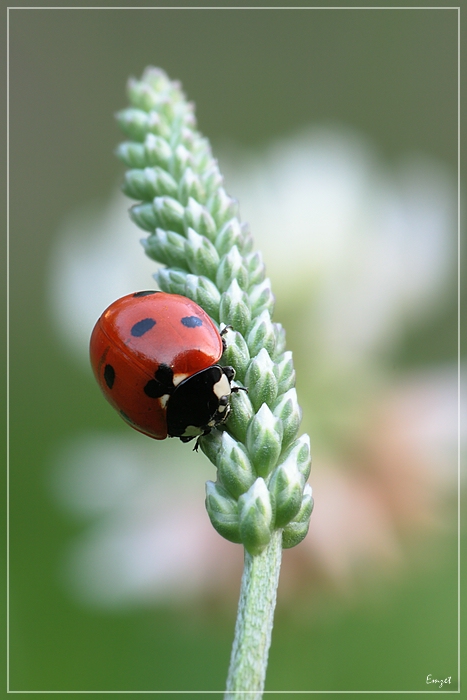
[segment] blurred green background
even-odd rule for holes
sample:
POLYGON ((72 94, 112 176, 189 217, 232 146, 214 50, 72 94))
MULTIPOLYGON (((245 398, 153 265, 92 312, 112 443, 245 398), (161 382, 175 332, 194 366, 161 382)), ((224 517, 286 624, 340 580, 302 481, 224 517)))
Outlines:
MULTIPOLYGON (((313 124, 347 126, 364 134, 375 146, 388 166, 413 151, 437 160, 455 177, 457 169, 457 12, 453 10, 249 10, 10 10, 10 247, 11 296, 10 687, 15 690, 223 690, 233 634, 239 579, 232 582, 233 596, 137 606, 110 611, 75 602, 60 576, 60 561, 70 541, 86 527, 58 507, 49 487, 52 457, 59 446, 89 430, 101 429, 121 434, 128 430, 103 404, 90 373, 77 364, 54 329, 47 297, 50 254, 62 223, 70 212, 88 202, 107 202, 123 171, 111 153, 120 138, 112 113, 126 105, 124 82, 150 64, 160 66, 173 78, 180 79, 189 98, 196 102, 199 127, 216 148, 234 144, 261 154, 271 141, 313 124)), ((324 580, 304 584, 294 599, 282 603, 280 590, 266 689, 272 690, 328 690, 429 691, 425 676, 452 677, 451 691, 457 687, 457 570, 456 503, 454 490, 441 527, 425 537, 418 532, 411 560, 399 575, 361 586, 366 593, 347 595, 324 580)), ((395 377, 410 369, 455 362, 457 343, 457 299, 454 267, 451 282, 432 315, 407 329, 387 362, 395 377)), ((278 297, 277 316, 289 332, 290 347, 303 365, 307 352, 300 345, 300 325, 278 297)), ((320 401, 307 395, 304 426, 313 435, 314 422, 319 426, 320 401)))

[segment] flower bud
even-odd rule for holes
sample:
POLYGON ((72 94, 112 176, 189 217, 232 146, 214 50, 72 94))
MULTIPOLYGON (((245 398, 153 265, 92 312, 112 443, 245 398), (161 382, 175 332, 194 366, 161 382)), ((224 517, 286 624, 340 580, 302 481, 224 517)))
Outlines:
POLYGON ((142 242, 146 253, 149 257, 170 267, 178 267, 183 269, 186 265, 185 247, 186 241, 184 237, 174 232, 158 228, 154 233, 142 242))
POLYGON ((285 330, 280 323, 274 323, 275 334, 276 336, 276 340, 275 357, 279 358, 285 352, 286 344, 286 335, 285 330))
POLYGON ((203 183, 207 194, 210 195, 214 194, 216 190, 220 187, 223 181, 223 178, 220 172, 217 164, 217 160, 211 158, 211 164, 206 166, 203 173, 202 171, 201 178, 203 183))
POLYGON ((206 509, 213 526, 220 535, 231 542, 238 543, 242 542, 240 534, 238 511, 238 503, 228 493, 222 486, 211 481, 206 481, 206 509))
POLYGON ((276 528, 284 527, 288 523, 296 516, 300 509, 301 505, 304 486, 304 481, 302 475, 298 469, 297 465, 293 459, 288 459, 277 467, 273 473, 269 485, 269 489, 274 499, 276 510, 275 524, 276 528))
POLYGON ((226 336, 224 336, 226 340, 226 347, 222 359, 223 364, 233 366, 236 371, 236 379, 243 382, 248 365, 250 361, 250 354, 246 343, 242 335, 236 331, 229 330, 226 336))
POLYGON ((182 128, 185 127, 192 129, 196 129, 197 124, 195 114, 195 106, 193 102, 189 102, 185 104, 185 109, 182 115, 182 128))
POLYGON ((160 167, 155 166, 153 167, 148 167, 144 169, 145 176, 152 189, 151 196, 147 198, 153 200, 154 197, 166 195, 173 197, 177 194, 177 183, 167 171, 160 167))
POLYGON ((271 284, 269 278, 260 283, 255 286, 249 296, 252 312, 252 316, 255 317, 259 315, 264 311, 268 311, 271 316, 273 312, 275 300, 271 288, 271 284))
POLYGON ((236 330, 244 335, 250 323, 251 318, 250 309, 248 304, 246 294, 241 290, 237 281, 233 280, 228 289, 221 295, 220 310, 220 321, 226 325, 230 325, 236 330))
POLYGON ((187 296, 186 291, 186 283, 187 273, 182 270, 177 270, 169 268, 162 268, 155 273, 154 277, 158 283, 162 291, 187 296))
POLYGON ((186 97, 182 89, 181 81, 173 81, 171 85, 175 85, 178 93, 177 97, 178 103, 176 111, 177 113, 177 117, 181 118, 180 130, 184 128, 188 128, 192 130, 196 130, 197 124, 195 113, 196 107, 194 101, 186 101, 186 97))
POLYGON ((127 196, 140 200, 148 201, 159 195, 167 195, 172 196, 176 194, 177 190, 177 184, 169 174, 164 169, 157 167, 147 167, 142 170, 136 169, 130 170, 126 172, 124 182, 122 189, 127 196))
POLYGON ((232 394, 230 399, 232 408, 232 410, 227 420, 227 428, 238 441, 245 443, 248 426, 254 414, 252 405, 247 393, 244 391, 240 391, 232 394))
POLYGON ((280 419, 282 423, 284 431, 283 438, 283 446, 286 447, 296 436, 300 425, 302 414, 300 407, 298 403, 296 389, 292 388, 282 395, 273 408, 274 415, 280 419))
POLYGON ((215 244, 220 256, 227 254, 231 250, 233 246, 237 246, 238 250, 242 250, 243 242, 243 238, 244 238, 241 226, 237 218, 233 218, 226 223, 221 229, 215 240, 215 244))
POLYGON ((265 479, 268 476, 271 470, 276 464, 281 451, 282 437, 282 426, 279 420, 275 418, 267 405, 263 404, 257 413, 252 419, 249 424, 246 436, 246 446, 252 462, 257 474, 265 479))
POLYGON ((283 355, 281 361, 276 363, 274 369, 276 377, 278 381, 278 396, 283 394, 295 386, 295 372, 293 364, 292 353, 291 351, 286 351, 283 355))
POLYGON ((161 116, 163 120, 170 125, 171 130, 173 130, 173 123, 175 116, 176 112, 180 112, 180 106, 175 104, 169 95, 162 95, 157 103, 154 108, 161 116))
POLYGON ((251 253, 254 245, 254 240, 249 228, 249 224, 247 222, 243 222, 241 225, 242 234, 243 238, 243 244, 240 246, 238 246, 241 251, 243 255, 247 255, 251 253))
POLYGON ((146 178, 144 169, 131 169, 126 172, 124 176, 124 181, 122 185, 122 190, 127 196, 137 200, 147 201, 151 199, 152 187, 151 183, 146 178))
POLYGON ((151 133, 148 133, 144 143, 144 148, 146 163, 149 166, 161 166, 164 170, 168 171, 168 165, 172 155, 172 150, 166 140, 151 133))
POLYGON ((147 132, 160 136, 165 139, 169 141, 171 134, 171 127, 167 120, 162 117, 157 111, 152 111, 147 114, 147 132))
POLYGON ((277 380, 274 374, 274 365, 267 351, 263 348, 251 361, 245 376, 245 386, 247 386, 249 391, 249 397, 256 411, 260 408, 263 403, 269 405, 273 404, 277 396, 277 380))
POLYGON ((129 211, 130 217, 141 229, 153 233, 158 225, 158 221, 152 203, 148 203, 144 203, 135 205, 131 207, 129 211))
POLYGON ((170 163, 170 171, 176 180, 180 180, 187 167, 193 167, 193 157, 189 150, 182 144, 179 144, 175 149, 172 155, 170 163))
POLYGON ((238 209, 237 201, 227 195, 223 187, 219 187, 217 191, 209 198, 208 207, 217 225, 222 226, 227 221, 237 215, 238 209))
POLYGON ((141 79, 141 81, 148 84, 156 94, 167 93, 169 90, 180 89, 180 84, 176 81, 171 81, 165 71, 160 68, 152 66, 147 66, 144 70, 141 79))
POLYGON ((264 310, 254 321, 250 328, 246 340, 252 356, 257 355, 262 348, 265 348, 270 356, 272 356, 275 348, 275 337, 273 325, 268 311, 264 310))
POLYGON ((236 500, 249 489, 254 482, 256 477, 246 451, 244 447, 226 432, 222 432, 222 442, 217 462, 218 473, 221 483, 236 500))
POLYGON ((283 548, 290 548, 295 546, 301 542, 305 537, 308 531, 310 518, 313 509, 314 503, 312 495, 312 488, 306 483, 303 494, 301 507, 298 513, 292 521, 287 524, 283 531, 282 538, 282 542, 283 548))
POLYGON ((243 259, 236 246, 233 246, 229 252, 222 258, 218 267, 216 277, 216 283, 221 292, 225 291, 230 285, 233 280, 236 280, 241 289, 246 289, 248 285, 248 274, 246 269, 243 264, 243 259))
POLYGON ((188 274, 185 281, 185 290, 183 294, 191 299, 201 306, 216 322, 219 322, 219 307, 221 298, 218 290, 214 283, 206 277, 188 274))
POLYGON ((220 450, 222 446, 222 437, 223 433, 217 429, 213 429, 207 434, 200 437, 199 442, 201 449, 215 467, 217 465, 217 461, 220 450))
POLYGON ((303 482, 305 483, 309 476, 311 468, 310 439, 307 434, 303 434, 293 442, 281 457, 281 463, 291 460, 297 465, 297 467, 303 478, 303 482))
POLYGON ((134 108, 127 108, 116 113, 115 117, 122 131, 131 139, 135 141, 143 142, 148 131, 148 114, 142 110, 134 108))
POLYGON ((265 278, 265 266, 260 252, 250 253, 246 258, 247 268, 249 273, 250 281, 250 285, 256 285, 262 282, 265 278))
POLYGON ((192 228, 188 228, 187 235, 187 239, 185 245, 186 263, 193 274, 203 275, 211 279, 215 278, 216 273, 219 263, 219 256, 213 244, 206 238, 200 235, 192 228))
POLYGON ((197 172, 201 172, 212 160, 212 152, 209 140, 198 133, 192 133, 189 150, 193 155, 195 160, 197 172))
POLYGON ((185 234, 184 218, 185 210, 184 208, 177 200, 167 196, 162 196, 160 197, 156 197, 153 201, 153 207, 158 223, 157 225, 161 228, 174 231, 183 235, 185 234))
POLYGON ((188 167, 185 170, 178 186, 178 198, 183 205, 186 206, 190 197, 194 199, 203 205, 205 201, 205 192, 204 187, 198 175, 195 174, 192 169, 188 167))
POLYGON ((147 164, 145 150, 143 144, 133 141, 127 141, 120 144, 115 150, 116 156, 127 166, 134 169, 143 169, 147 164))
POLYGON ((128 97, 133 106, 142 110, 148 112, 156 107, 160 101, 160 94, 154 91, 150 85, 144 81, 140 81, 130 77, 127 84, 127 91, 128 97))
POLYGON ((183 126, 180 128, 179 139, 180 143, 184 145, 189 151, 191 153, 196 157, 194 150, 194 144, 196 140, 196 135, 194 131, 189 127, 183 126))
POLYGON ((239 524, 241 540, 249 553, 253 555, 258 554, 266 547, 270 540, 273 528, 274 512, 269 492, 263 478, 258 478, 246 493, 239 498, 238 503, 239 524))
POLYGON ((187 228, 190 227, 194 229, 199 235, 206 237, 209 241, 214 242, 216 235, 216 225, 211 215, 206 207, 200 204, 194 199, 191 196, 188 200, 188 204, 185 210, 185 220, 187 228))

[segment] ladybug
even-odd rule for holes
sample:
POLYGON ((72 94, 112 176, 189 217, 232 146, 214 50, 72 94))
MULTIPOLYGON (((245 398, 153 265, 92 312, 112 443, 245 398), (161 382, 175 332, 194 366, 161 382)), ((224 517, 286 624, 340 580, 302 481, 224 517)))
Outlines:
POLYGON ((212 428, 225 422, 230 412, 230 394, 240 389, 230 386, 236 371, 231 367, 218 364, 225 348, 224 339, 217 329, 210 317, 193 301, 180 295, 149 290, 126 295, 110 305, 99 318, 92 332, 90 343, 90 355, 93 371, 104 395, 125 421, 137 430, 155 439, 162 440, 168 437, 178 437, 183 443, 207 434, 212 428))

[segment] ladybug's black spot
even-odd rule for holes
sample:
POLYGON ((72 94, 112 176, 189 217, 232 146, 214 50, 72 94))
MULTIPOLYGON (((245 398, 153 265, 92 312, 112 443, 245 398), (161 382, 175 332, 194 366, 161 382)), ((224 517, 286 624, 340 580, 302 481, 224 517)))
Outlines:
POLYGON ((133 325, 130 331, 132 336, 136 337, 140 337, 153 328, 156 323, 154 319, 150 318, 146 318, 139 321, 133 325))
POLYGON ((186 327, 191 328, 198 327, 202 325, 202 321, 199 317, 195 316, 187 316, 189 317, 184 317, 181 319, 181 323, 186 327))
POLYGON ((141 291, 133 294, 133 297, 142 297, 150 295, 159 293, 158 291, 154 290, 147 290, 145 291, 141 291))
POLYGON ((165 385, 165 386, 169 387, 173 386, 173 371, 171 367, 167 364, 161 363, 155 373, 155 377, 160 383, 165 385))
POLYGON ((170 366, 162 363, 155 373, 155 379, 149 380, 144 388, 144 393, 151 398, 159 398, 164 395, 172 393, 174 389, 173 382, 173 372, 170 366))
POLYGON ((158 381, 154 380, 149 380, 144 388, 144 392, 148 397, 153 398, 159 398, 168 392, 166 390, 158 381))
POLYGON ((104 370, 104 375, 103 373, 104 379, 106 384, 109 389, 112 389, 115 379, 115 370, 112 365, 108 364, 106 364, 104 370))

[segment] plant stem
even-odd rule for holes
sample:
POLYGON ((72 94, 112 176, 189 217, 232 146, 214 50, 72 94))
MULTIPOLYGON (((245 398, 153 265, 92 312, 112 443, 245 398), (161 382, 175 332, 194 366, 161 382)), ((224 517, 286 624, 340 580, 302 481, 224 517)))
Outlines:
POLYGON ((224 700, 241 697, 235 693, 241 691, 242 700, 260 700, 263 693, 273 622, 282 551, 282 530, 277 530, 273 532, 269 545, 259 555, 252 555, 245 550, 245 559, 233 646, 224 700))
POLYGON ((301 420, 291 351, 286 350, 284 327, 272 321, 274 297, 260 252, 253 252, 253 241, 247 227, 239 221, 237 202, 224 191, 222 178, 208 142, 197 130, 193 104, 187 102, 179 83, 170 81, 163 70, 148 66, 140 81, 131 79, 128 88, 131 106, 117 113, 117 119, 129 140, 120 145, 116 153, 128 167, 122 191, 137 202, 130 211, 132 219, 150 235, 143 242, 147 255, 165 266, 154 275, 162 291, 185 296, 201 306, 218 324, 230 329, 222 362, 234 368, 238 385, 233 387, 232 411, 225 425, 200 437, 200 447, 217 468, 217 479, 206 483, 206 508, 212 524, 222 537, 245 546, 245 564, 225 699, 242 696, 250 700, 259 700, 263 693, 272 629, 282 549, 296 546, 307 534, 313 503, 311 488, 306 482, 312 465, 308 435, 297 437, 301 420))

